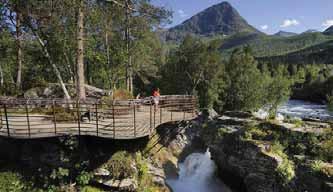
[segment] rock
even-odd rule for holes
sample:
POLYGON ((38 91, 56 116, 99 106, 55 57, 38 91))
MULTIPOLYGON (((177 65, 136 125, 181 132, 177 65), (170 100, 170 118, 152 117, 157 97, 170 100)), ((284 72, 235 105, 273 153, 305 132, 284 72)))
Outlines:
POLYGON ((281 122, 284 121, 285 118, 284 117, 282 114, 278 113, 275 118, 276 120, 281 122))
POLYGON ((266 155, 263 151, 263 146, 259 146, 253 143, 245 141, 238 140, 238 135, 234 133, 225 137, 218 145, 211 146, 211 151, 212 157, 217 165, 219 172, 222 173, 222 179, 227 183, 233 187, 237 189, 244 189, 249 192, 265 192, 278 191, 283 187, 276 184, 276 173, 275 171, 279 164, 279 160, 277 158, 266 155))
POLYGON ((47 98, 51 97, 53 93, 53 91, 50 87, 46 87, 43 92, 43 96, 47 98))
POLYGON ((148 173, 152 175, 152 179, 155 184, 160 186, 164 186, 166 185, 165 182, 166 176, 164 171, 163 168, 156 167, 154 166, 150 163, 148 163, 148 173))
POLYGON ((37 93, 39 93, 39 89, 37 88, 34 88, 30 89, 24 93, 24 98, 27 99, 35 99, 39 98, 39 94, 37 93))
POLYGON ((326 192, 333 192, 333 183, 331 182, 326 182, 324 185, 324 189, 322 189, 326 192))
POLYGON ((212 119, 211 120, 219 116, 219 114, 213 109, 209 109, 208 112, 208 119, 212 119))
POLYGON ((102 168, 99 168, 95 170, 94 175, 97 176, 102 176, 107 177, 105 176, 110 176, 110 172, 106 169, 102 168))
POLYGON ((138 185, 137 181, 135 179, 127 178, 126 179, 120 180, 114 180, 112 179, 104 182, 100 181, 100 184, 104 185, 111 188, 117 189, 117 191, 127 191, 132 192, 137 191, 138 185))

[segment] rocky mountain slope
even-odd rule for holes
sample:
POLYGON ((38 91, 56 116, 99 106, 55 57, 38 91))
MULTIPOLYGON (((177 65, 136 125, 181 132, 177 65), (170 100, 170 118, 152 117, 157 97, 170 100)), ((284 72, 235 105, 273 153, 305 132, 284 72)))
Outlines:
POLYGON ((226 2, 221 3, 213 6, 195 15, 181 24, 170 29, 166 37, 167 40, 179 40, 183 38, 187 34, 192 34, 200 36, 204 36, 227 35, 231 35, 236 34, 241 32, 260 33, 257 29, 247 23, 247 22, 230 3, 226 2))

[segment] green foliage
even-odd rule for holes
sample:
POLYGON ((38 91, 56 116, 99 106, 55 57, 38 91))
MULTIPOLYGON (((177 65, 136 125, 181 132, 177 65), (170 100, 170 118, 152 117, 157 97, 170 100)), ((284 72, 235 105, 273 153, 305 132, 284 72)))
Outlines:
POLYGON ((57 169, 53 169, 52 174, 51 172, 50 178, 54 180, 65 181, 69 176, 69 169, 64 168, 60 167, 57 169))
POLYGON ((223 80, 221 76, 223 73, 223 67, 221 57, 218 51, 219 43, 216 41, 205 43, 199 39, 191 36, 187 36, 178 48, 172 51, 166 64, 162 67, 161 71, 162 77, 160 81, 160 87, 163 93, 170 94, 197 94, 199 97, 200 107, 212 107, 213 105, 218 99, 219 92, 223 86, 223 80))
POLYGON ((154 184, 153 184, 151 175, 148 174, 148 168, 147 163, 143 157, 142 157, 141 153, 136 153, 136 163, 138 170, 138 175, 139 187, 138 191, 155 191, 154 188, 154 184))
POLYGON ((263 78, 260 72, 257 67, 257 63, 252 55, 249 47, 242 49, 238 49, 233 52, 231 56, 230 60, 226 65, 227 85, 223 92, 223 100, 225 104, 225 109, 230 110, 242 110, 249 111, 259 109, 263 104, 263 98, 265 94, 265 87, 263 83, 263 78))
POLYGON ((327 102, 327 107, 329 111, 333 112, 333 94, 329 95, 326 96, 327 102))
POLYGON ((278 155, 281 159, 282 157, 282 161, 278 166, 276 170, 278 174, 284 183, 287 183, 291 181, 295 176, 295 167, 294 162, 288 159, 288 155, 284 153, 284 147, 279 143, 273 143, 271 147, 271 153, 274 154, 278 155))
POLYGON ((15 173, 11 172, 1 172, 0 175, 0 187, 1 191, 6 192, 23 192, 25 188, 25 185, 23 181, 21 176, 15 173))
POLYGON ((328 177, 332 177, 333 175, 333 166, 331 164, 327 164, 320 160, 316 160, 312 162, 311 162, 310 166, 312 170, 316 173, 319 173, 324 175, 328 177))
POLYGON ((90 173, 85 171, 81 171, 79 175, 76 177, 76 181, 78 185, 83 186, 88 185, 90 181, 93 177, 93 174, 90 173))
POLYGON ((109 161, 107 162, 106 167, 110 172, 112 177, 116 179, 122 179, 132 177, 134 177, 135 173, 135 171, 133 167, 133 165, 135 162, 132 156, 132 155, 125 151, 121 151, 116 153, 115 153, 109 161))
POLYGON ((290 92, 291 82, 286 75, 287 72, 285 68, 284 69, 281 65, 275 70, 275 74, 271 77, 267 77, 266 80, 267 86, 265 94, 264 92, 265 97, 263 98, 265 103, 265 105, 269 107, 269 111, 270 117, 274 117, 275 118, 277 111, 278 106, 289 99, 290 92))
MULTIPOLYGON (((278 58, 274 63, 278 63, 282 61, 286 61, 290 55, 287 53, 295 54, 300 52, 304 50, 308 51, 313 50, 312 47, 318 51, 321 49, 315 46, 331 41, 333 37, 325 35, 319 33, 305 33, 300 35, 289 37, 281 37, 275 36, 259 35, 251 33, 242 33, 233 35, 226 38, 225 37, 222 49, 223 52, 228 53, 232 52, 233 50, 241 47, 247 45, 252 46, 255 56, 266 59, 269 61, 275 60, 273 59, 278 58), (284 57, 280 58, 276 57, 281 55, 287 55, 284 57)), ((307 60, 306 63, 312 63, 313 60, 307 60)), ((302 58, 300 61, 304 61, 304 55, 302 58)), ((294 63, 299 63, 298 61, 294 63)))
POLYGON ((323 161, 319 160, 316 160, 312 162, 310 166, 311 166, 311 169, 315 172, 321 172, 321 171, 323 165, 323 161))
POLYGON ((92 187, 88 186, 86 186, 82 188, 81 191, 82 192, 104 192, 104 191, 97 188, 92 187))
POLYGON ((113 96, 112 94, 113 99, 118 100, 122 100, 133 99, 133 95, 129 92, 126 90, 120 89, 115 90, 113 92, 113 96))
MULTIPOLYGON (((77 2, 69 0, 55 0, 51 15, 46 15, 51 9, 48 1, 37 2, 32 0, 26 1, 9 1, 1 8, 0 53, 0 69, 4 73, 0 75, 4 79, 5 88, 1 85, 1 95, 13 95, 18 93, 8 85, 14 85, 17 71, 16 56, 17 49, 15 33, 15 22, 9 22, 10 12, 15 16, 18 12, 22 12, 21 28, 27 34, 22 37, 23 78, 23 91, 47 83, 54 83, 59 82, 54 70, 50 65, 51 61, 56 65, 65 83, 73 83, 75 79, 76 52, 77 40, 76 36, 77 28, 76 22, 77 2), (47 44, 44 51, 39 43, 38 38, 47 44)), ((125 13, 122 7, 106 1, 85 2, 84 19, 86 37, 84 46, 85 64, 85 76, 88 84, 105 89, 121 88, 125 86, 126 64, 130 54, 135 77, 142 79, 142 74, 148 74, 155 77, 160 65, 165 61, 165 48, 160 42, 158 34, 154 30, 164 23, 168 23, 171 12, 163 7, 154 6, 150 1, 141 0, 132 2, 135 8, 141 10, 131 18, 130 28, 131 33, 129 51, 124 40, 125 20, 125 13), (147 17, 142 13, 148 11, 154 13, 154 17, 147 17), (117 26, 116 30, 113 26, 117 26)))
POLYGON ((264 140, 267 136, 271 134, 272 132, 268 130, 264 130, 263 128, 260 128, 256 126, 252 126, 248 128, 247 128, 244 134, 244 138, 248 140, 264 140))
POLYGON ((323 158, 328 161, 332 161, 333 159, 333 136, 330 136, 330 138, 322 142, 320 146, 320 153, 322 157, 323 158))

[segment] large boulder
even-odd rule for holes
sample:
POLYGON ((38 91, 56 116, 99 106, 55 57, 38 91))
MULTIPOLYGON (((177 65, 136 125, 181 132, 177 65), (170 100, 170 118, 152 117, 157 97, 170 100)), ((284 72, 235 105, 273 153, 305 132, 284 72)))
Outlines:
POLYGON ((27 99, 36 99, 40 98, 40 88, 32 88, 28 90, 24 93, 24 98, 27 99))

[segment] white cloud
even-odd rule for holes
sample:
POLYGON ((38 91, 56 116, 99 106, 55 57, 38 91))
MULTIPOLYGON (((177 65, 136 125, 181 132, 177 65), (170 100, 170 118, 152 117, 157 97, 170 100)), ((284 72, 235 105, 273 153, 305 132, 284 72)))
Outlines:
POLYGON ((322 26, 327 27, 333 26, 333 19, 329 19, 325 21, 324 21, 322 25, 322 26))
POLYGON ((285 27, 296 26, 300 24, 300 22, 298 20, 294 19, 288 19, 284 20, 283 24, 279 26, 284 28, 285 28, 285 27))
POLYGON ((259 27, 263 30, 266 30, 270 27, 267 25, 263 25, 259 27))
POLYGON ((180 10, 182 9, 178 10, 178 13, 181 18, 183 18, 189 16, 183 11, 185 10, 180 10))

